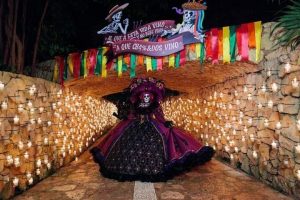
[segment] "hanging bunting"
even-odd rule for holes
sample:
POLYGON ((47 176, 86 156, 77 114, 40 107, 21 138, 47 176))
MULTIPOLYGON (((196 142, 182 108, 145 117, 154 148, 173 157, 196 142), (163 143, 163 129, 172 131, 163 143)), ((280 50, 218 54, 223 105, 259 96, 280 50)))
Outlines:
POLYGON ((212 58, 212 62, 213 64, 217 64, 219 59, 219 52, 218 54, 219 50, 218 40, 219 36, 219 32, 217 28, 215 28, 211 30, 211 42, 212 58))
POLYGON ((173 54, 169 56, 169 67, 175 67, 175 55, 173 54))
POLYGON ((77 53, 72 53, 71 56, 73 67, 73 76, 75 79, 79 78, 80 72, 81 58, 81 54, 76 52, 77 53))
POLYGON ((136 71, 135 73, 136 67, 136 62, 137 56, 135 54, 131 54, 130 57, 130 78, 134 78, 136 75, 136 71))
POLYGON ((138 55, 137 58, 137 65, 140 66, 144 66, 144 56, 142 55, 138 55))
POLYGON ((153 71, 157 71, 157 59, 158 58, 154 57, 151 59, 152 65, 152 69, 153 71))
POLYGON ((225 26, 227 27, 223 27, 223 63, 230 63, 230 41, 229 43, 230 33, 229 26, 225 26))
POLYGON ((146 59, 146 69, 147 73, 148 71, 152 71, 152 66, 151 57, 147 56, 145 57, 146 59))
MULTIPOLYGON (((184 48, 181 52, 180 50, 180 66, 183 66, 186 62, 186 51, 184 48)), ((201 55, 201 44, 203 43, 200 43, 200 57, 201 55)))
POLYGON ((218 60, 222 60, 223 58, 223 29, 218 29, 218 60))
POLYGON ((163 58, 162 57, 158 57, 157 60, 157 70, 162 70, 163 68, 163 58))
POLYGON ((249 44, 248 29, 248 25, 246 24, 242 24, 237 30, 237 39, 238 53, 241 57, 241 61, 248 61, 249 59, 249 49, 248 42, 249 44))
POLYGON ((231 59, 230 60, 231 62, 235 62, 236 58, 236 27, 234 26, 230 26, 230 55, 231 59))
POLYGON ((74 63, 73 54, 69 54, 67 58, 68 68, 70 69, 68 69, 71 76, 73 76, 74 67, 74 63))
POLYGON ((59 76, 59 64, 58 59, 56 56, 55 59, 54 71, 53 76, 53 82, 58 82, 59 76))
POLYGON ((196 56, 198 60, 200 58, 201 50, 200 43, 196 43, 195 50, 196 52, 196 56))
POLYGON ((102 67, 101 65, 102 70, 101 74, 103 78, 106 78, 107 76, 107 57, 105 56, 105 52, 106 53, 108 49, 107 47, 103 47, 102 50, 102 67))
POLYGON ((99 48, 97 52, 97 58, 96 65, 95 69, 94 74, 98 76, 101 74, 102 68, 102 48, 99 48))
POLYGON ((62 86, 64 83, 64 68, 65 62, 63 57, 58 56, 56 57, 55 58, 58 65, 59 73, 59 82, 62 86))
POLYGON ((249 41, 249 48, 256 48, 256 43, 255 39, 256 41, 255 32, 255 25, 252 21, 251 23, 246 24, 248 25, 249 41))
POLYGON ((176 53, 175 60, 175 68, 179 68, 180 64, 180 53, 176 53))
POLYGON ((89 49, 87 52, 87 61, 86 59, 87 65, 86 63, 87 67, 88 75, 94 75, 95 71, 96 64, 97 60, 97 51, 99 50, 95 49, 89 49))
POLYGON ((63 75, 63 79, 66 80, 68 79, 68 71, 69 65, 68 67, 69 61, 68 63, 68 58, 67 56, 64 60, 64 68, 63 75))
POLYGON ((203 43, 201 43, 201 48, 200 61, 201 64, 204 63, 205 57, 206 55, 205 52, 206 54, 205 49, 205 44, 203 43))
POLYGON ((123 61, 123 56, 118 56, 117 61, 117 71, 118 77, 121 77, 122 75, 123 61))
POLYGON ((206 53, 206 59, 209 60, 212 58, 212 50, 211 41, 212 35, 211 31, 208 31, 206 35, 206 37, 207 37, 205 41, 206 53))
POLYGON ((262 26, 261 21, 256 22, 254 23, 255 27, 255 36, 256 40, 255 38, 256 44, 256 61, 257 63, 260 59, 261 46, 262 30, 262 26))

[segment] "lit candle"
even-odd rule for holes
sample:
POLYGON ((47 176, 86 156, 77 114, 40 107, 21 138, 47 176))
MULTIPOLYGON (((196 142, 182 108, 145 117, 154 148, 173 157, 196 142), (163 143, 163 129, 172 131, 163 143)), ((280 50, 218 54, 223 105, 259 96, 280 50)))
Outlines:
POLYGON ((299 181, 300 179, 300 170, 297 170, 297 177, 299 181))
POLYGON ((41 108, 40 106, 39 111, 41 114, 44 110, 44 108, 42 107, 41 108))
POLYGON ((10 166, 13 162, 13 157, 11 155, 7 155, 6 158, 8 166, 9 164, 10 166))
POLYGON ((272 89, 272 91, 275 92, 279 91, 278 90, 278 85, 276 83, 272 83, 272 87, 271 85, 272 89))
POLYGON ((300 130, 300 119, 298 119, 297 124, 297 128, 299 132, 300 130))
POLYGON ((277 148, 277 141, 276 143, 273 139, 271 146, 272 144, 272 148, 275 149, 277 148))
POLYGON ((16 177, 14 177, 13 182, 13 186, 16 187, 17 187, 19 183, 19 179, 16 177))
POLYGON ((27 146, 29 149, 32 145, 32 142, 30 141, 28 141, 27 146))
POLYGON ((27 160, 29 157, 29 155, 27 151, 24 153, 24 158, 27 160))
POLYGON ((20 160, 17 156, 15 159, 14 157, 14 163, 15 167, 19 167, 20 165, 20 160))
POLYGON ((31 185, 32 185, 33 181, 33 180, 32 176, 28 181, 28 184, 31 185))
POLYGON ((264 126, 267 127, 269 126, 269 122, 268 119, 265 119, 264 122, 264 126))
POLYGON ((19 122, 19 117, 17 115, 13 118, 14 124, 18 124, 19 122))
POLYGON ((31 101, 28 101, 27 105, 30 109, 33 105, 31 101))
POLYGON ((18 144, 19 149, 22 150, 24 147, 24 145, 22 141, 19 141, 18 144))
POLYGON ((270 68, 269 68, 267 72, 267 76, 270 77, 272 74, 270 68))
POLYGON ((3 82, 1 80, 0 82, 0 91, 3 91, 5 86, 3 82))
POLYGON ((1 105, 2 110, 7 110, 8 106, 6 102, 4 100, 1 105))
POLYGON ((280 121, 276 123, 276 129, 280 130, 282 126, 281 127, 281 122, 280 121))
POLYGON ((258 156, 257 152, 255 151, 253 151, 253 158, 255 158, 255 160, 258 156))
POLYGON ((234 148, 234 149, 237 154, 239 152, 239 148, 237 147, 234 148))
POLYGON ((292 87, 296 89, 297 88, 299 87, 299 82, 296 77, 292 80, 292 87))
POLYGON ((290 63, 286 63, 284 67, 286 73, 289 73, 291 69, 291 67, 290 63))
POLYGON ((268 101, 268 106, 269 108, 273 108, 273 101, 271 100, 268 101))
POLYGON ((18 112, 21 113, 24 111, 23 104, 19 104, 18 107, 18 112))
POLYGON ((42 164, 40 159, 39 158, 36 162, 36 166, 39 167, 41 167, 41 163, 42 164))
POLYGON ((296 153, 300 154, 300 144, 297 144, 297 146, 295 146, 295 149, 296 153))
POLYGON ((40 175, 40 169, 38 169, 40 168, 36 169, 36 175, 40 175))
POLYGON ((264 84, 261 89, 262 92, 265 93, 267 89, 265 84, 264 84))

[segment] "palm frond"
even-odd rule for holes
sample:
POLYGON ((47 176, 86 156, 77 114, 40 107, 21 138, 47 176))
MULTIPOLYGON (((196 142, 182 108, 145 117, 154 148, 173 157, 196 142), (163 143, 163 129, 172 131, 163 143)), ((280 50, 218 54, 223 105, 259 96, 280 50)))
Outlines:
POLYGON ((300 45, 300 0, 291 0, 292 4, 286 7, 286 10, 282 12, 283 15, 278 19, 276 24, 273 27, 271 31, 271 35, 275 37, 277 41, 274 46, 282 45, 280 46, 289 46, 293 49, 300 45))

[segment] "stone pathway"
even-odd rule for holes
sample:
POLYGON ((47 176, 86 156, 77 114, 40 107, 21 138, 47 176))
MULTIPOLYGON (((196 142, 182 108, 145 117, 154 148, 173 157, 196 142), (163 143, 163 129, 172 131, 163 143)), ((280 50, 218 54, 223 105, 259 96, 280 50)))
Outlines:
POLYGON ((289 200, 290 198, 270 188, 266 185, 243 173, 239 172, 216 160, 213 160, 205 165, 200 166, 189 172, 181 175, 165 183, 157 183, 125 182, 120 182, 104 178, 99 174, 98 167, 92 160, 90 155, 87 152, 80 157, 79 161, 73 163, 69 166, 62 168, 54 175, 42 181, 32 188, 13 199, 18 200, 109 200, 172 200, 179 199, 186 200, 289 200))

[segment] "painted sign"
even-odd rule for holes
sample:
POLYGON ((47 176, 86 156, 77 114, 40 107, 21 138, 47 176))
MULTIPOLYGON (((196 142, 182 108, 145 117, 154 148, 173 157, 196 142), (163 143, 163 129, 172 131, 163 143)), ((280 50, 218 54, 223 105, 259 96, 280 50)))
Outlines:
POLYGON ((130 40, 120 41, 113 44, 112 46, 114 54, 115 55, 125 54, 129 53, 140 54, 144 55, 149 56, 157 57, 170 55, 180 51, 184 49, 183 39, 182 35, 178 37, 167 41, 159 42, 152 42, 140 40, 130 40))
POLYGON ((115 35, 111 34, 105 37, 105 44, 115 43, 116 42, 128 40, 139 40, 150 37, 154 35, 161 35, 163 32, 168 31, 175 27, 175 21, 171 20, 161 20, 159 21, 155 21, 144 25, 126 34, 121 34, 115 35))

